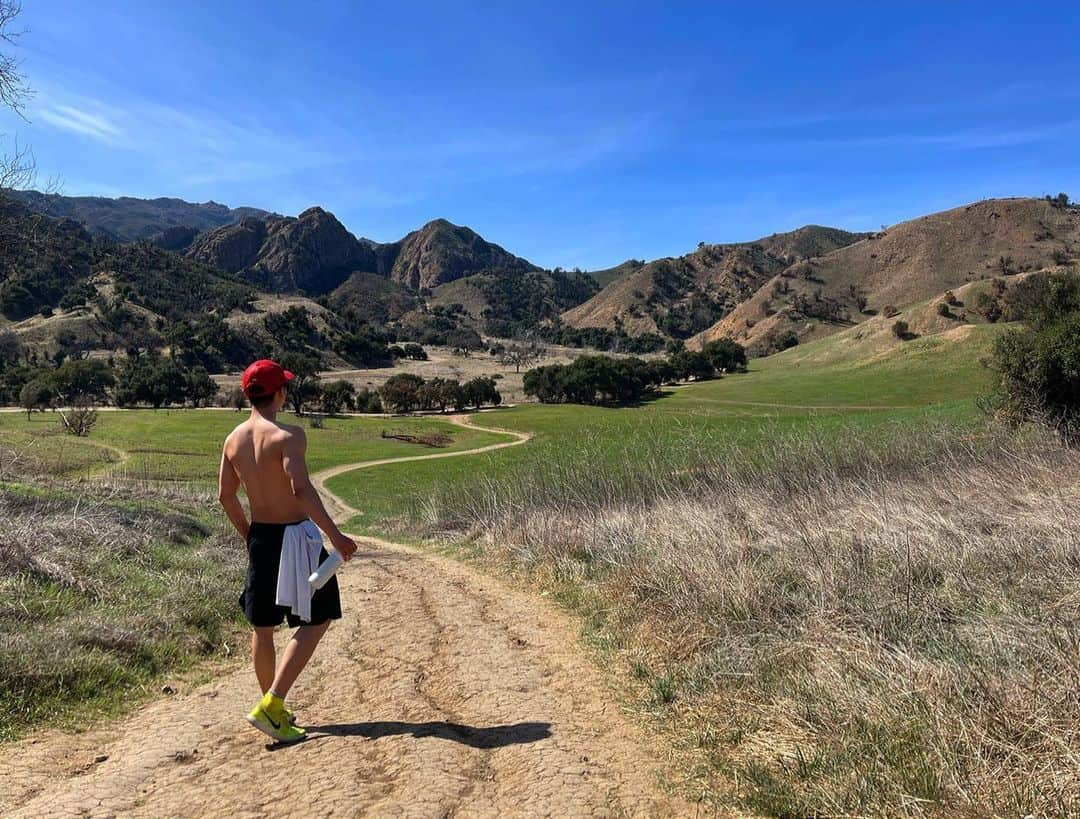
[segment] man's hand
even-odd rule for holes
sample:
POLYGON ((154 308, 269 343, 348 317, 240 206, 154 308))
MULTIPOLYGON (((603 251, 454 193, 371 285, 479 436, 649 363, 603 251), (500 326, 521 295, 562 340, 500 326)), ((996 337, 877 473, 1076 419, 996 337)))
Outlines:
POLYGON ((345 562, 349 561, 357 549, 357 544, 349 537, 339 532, 334 536, 331 537, 331 543, 334 549, 342 555, 345 562))

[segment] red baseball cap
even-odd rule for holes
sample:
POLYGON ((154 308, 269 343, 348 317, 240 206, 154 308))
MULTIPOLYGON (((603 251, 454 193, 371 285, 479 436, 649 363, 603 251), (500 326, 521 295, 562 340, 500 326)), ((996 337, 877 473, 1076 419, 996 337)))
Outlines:
POLYGON ((285 384, 294 379, 294 374, 282 368, 278 363, 268 359, 260 359, 249 365, 243 373, 241 386, 245 395, 250 398, 255 398, 267 396, 277 392, 285 384))

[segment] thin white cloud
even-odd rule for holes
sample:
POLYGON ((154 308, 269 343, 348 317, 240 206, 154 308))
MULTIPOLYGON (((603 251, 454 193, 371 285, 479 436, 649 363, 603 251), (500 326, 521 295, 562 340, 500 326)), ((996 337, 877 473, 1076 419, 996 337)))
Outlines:
POLYGON ((38 109, 35 113, 38 118, 55 127, 86 136, 108 145, 116 145, 123 140, 123 132, 108 117, 72 105, 64 104, 52 104, 38 109))

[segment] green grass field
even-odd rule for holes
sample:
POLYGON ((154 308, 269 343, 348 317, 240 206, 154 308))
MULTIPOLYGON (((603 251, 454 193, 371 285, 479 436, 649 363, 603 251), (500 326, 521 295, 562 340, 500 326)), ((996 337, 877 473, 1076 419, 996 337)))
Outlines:
MULTIPOLYGON (((24 413, 0 413, 0 446, 10 451, 23 451, 38 459, 51 475, 77 477, 104 473, 145 481, 177 481, 209 486, 215 483, 223 438, 247 415, 231 412, 177 410, 101 412, 89 439, 79 439, 61 432, 58 418, 52 413, 34 414, 28 422, 24 413)), ((309 445, 308 462, 312 472, 338 464, 478 447, 504 440, 505 436, 464 429, 438 418, 329 418, 322 429, 307 429, 309 445), (450 445, 436 449, 380 436, 383 432, 412 434, 443 433, 451 439, 450 445)), ((295 422, 294 416, 286 415, 285 422, 295 422)))
MULTIPOLYGON (((347 473, 330 480, 330 488, 363 513, 351 525, 373 531, 387 531, 393 521, 430 517, 432 498, 465 497, 490 484, 580 455, 635 481, 635 463, 658 461, 673 469, 700 459, 704 453, 741 449, 747 454, 775 440, 807 433, 836 436, 838 443, 851 434, 887 442, 890 431, 930 422, 974 423, 979 415, 973 400, 989 386, 989 373, 982 363, 1001 327, 975 325, 957 337, 931 336, 875 351, 868 359, 848 355, 842 333, 752 363, 749 373, 673 388, 641 406, 626 408, 525 405, 479 416, 479 422, 533 434, 527 445, 471 457, 390 465, 347 473)), ((139 410, 103 413, 88 440, 62 434, 54 414, 0 413, 0 451, 33 457, 40 473, 70 478, 106 475, 138 482, 184 482, 207 488, 214 483, 221 442, 243 415, 228 411, 139 410)), ((474 448, 504 440, 507 436, 464 429, 437 418, 328 418, 323 429, 308 429, 310 467, 313 472, 338 464, 474 448), (440 450, 382 437, 383 432, 445 433, 452 441, 440 450)))
POLYGON ((973 426, 981 416, 973 399, 988 390, 991 376, 982 362, 1000 328, 992 326, 973 327, 961 340, 951 341, 932 336, 902 344, 872 360, 833 360, 830 337, 767 359, 753 361, 749 372, 714 381, 667 389, 661 397, 634 408, 609 408, 568 405, 524 405, 481 416, 477 422, 534 434, 527 445, 467 458, 391 465, 339 475, 327 485, 363 514, 352 521, 352 527, 385 531, 389 522, 431 518, 434 503, 460 504, 485 491, 482 487, 525 474, 541 475, 548 466, 575 454, 589 458, 608 475, 618 474, 626 481, 643 480, 635 465, 660 462, 672 469, 701 460, 707 453, 742 449, 746 458, 781 439, 809 434, 833 436, 841 448, 846 435, 875 440, 885 447, 894 435, 909 431, 912 425, 948 423, 973 426))

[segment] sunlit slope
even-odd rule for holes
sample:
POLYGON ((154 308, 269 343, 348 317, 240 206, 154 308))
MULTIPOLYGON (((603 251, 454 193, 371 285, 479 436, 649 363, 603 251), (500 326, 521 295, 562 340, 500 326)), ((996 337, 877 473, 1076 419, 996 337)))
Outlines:
POLYGON ((909 407, 970 398, 988 391, 992 375, 985 363, 996 337, 1010 329, 1008 325, 956 324, 941 332, 901 340, 892 333, 892 323, 910 313, 916 327, 924 306, 920 304, 889 320, 879 317, 858 326, 753 362, 749 373, 679 390, 678 401, 763 402, 796 406, 909 407))

